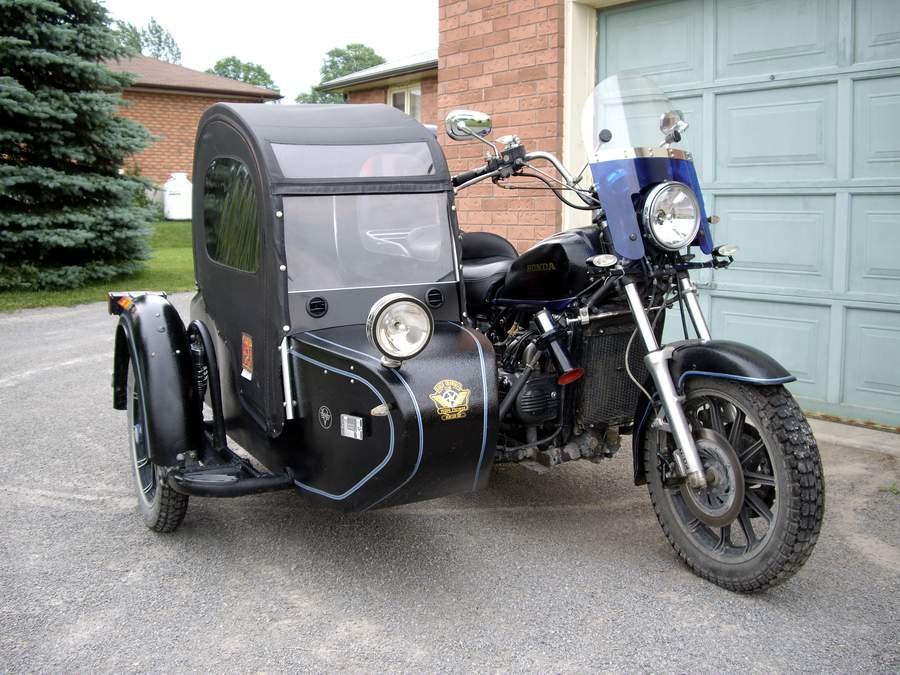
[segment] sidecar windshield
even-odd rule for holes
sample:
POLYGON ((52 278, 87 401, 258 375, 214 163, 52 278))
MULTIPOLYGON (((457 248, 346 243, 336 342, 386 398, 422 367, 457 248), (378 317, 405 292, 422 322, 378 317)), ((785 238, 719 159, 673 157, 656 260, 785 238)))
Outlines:
POLYGON ((673 109, 667 96, 652 80, 636 75, 620 74, 606 78, 597 85, 585 101, 582 114, 582 138, 590 161, 608 157, 615 152, 633 148, 654 148, 664 142, 666 136, 660 128, 662 115, 673 109), (608 130, 610 137, 605 143, 600 140, 601 132, 605 136, 608 130))
POLYGON ((411 194, 382 194, 291 196, 283 199, 285 247, 288 265, 288 291, 314 291, 439 283, 457 280, 446 193, 415 193, 411 194))

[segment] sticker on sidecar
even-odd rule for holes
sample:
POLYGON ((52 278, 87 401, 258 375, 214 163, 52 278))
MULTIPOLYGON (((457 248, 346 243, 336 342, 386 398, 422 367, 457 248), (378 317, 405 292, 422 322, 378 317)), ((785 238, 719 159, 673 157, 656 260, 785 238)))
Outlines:
POLYGON ((242 369, 241 376, 246 379, 252 381, 254 364, 253 363, 253 341, 252 336, 246 333, 242 333, 242 369))
POLYGON ((464 418, 469 410, 469 398, 471 391, 463 386, 460 382, 450 379, 445 379, 440 381, 434 386, 433 393, 428 396, 435 403, 438 413, 442 421, 446 421, 464 418))

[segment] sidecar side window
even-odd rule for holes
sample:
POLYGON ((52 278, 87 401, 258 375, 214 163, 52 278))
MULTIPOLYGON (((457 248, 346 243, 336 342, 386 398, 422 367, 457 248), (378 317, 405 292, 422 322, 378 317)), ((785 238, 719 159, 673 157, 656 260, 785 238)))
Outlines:
POLYGON ((256 272, 258 267, 259 247, 259 238, 257 218, 257 200, 252 178, 247 166, 238 160, 230 158, 217 158, 212 161, 207 169, 204 186, 204 224, 206 248, 211 259, 223 265, 247 272, 256 272))

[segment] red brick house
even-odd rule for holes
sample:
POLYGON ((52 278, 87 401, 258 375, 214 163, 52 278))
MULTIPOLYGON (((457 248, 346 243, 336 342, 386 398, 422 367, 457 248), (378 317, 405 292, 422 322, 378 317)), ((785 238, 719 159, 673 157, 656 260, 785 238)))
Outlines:
POLYGON ((322 91, 344 94, 349 103, 385 103, 390 104, 426 124, 438 124, 437 98, 438 88, 438 57, 436 52, 414 55, 404 60, 382 64, 326 82, 319 87, 322 91))
POLYGON ((159 184, 164 183, 173 172, 184 172, 191 176, 195 134, 201 114, 211 104, 219 101, 263 103, 280 99, 281 95, 275 91, 198 71, 144 56, 137 56, 107 63, 109 70, 131 73, 136 76, 134 83, 122 93, 127 104, 119 111, 122 116, 139 121, 156 139, 133 160, 141 175, 159 184))

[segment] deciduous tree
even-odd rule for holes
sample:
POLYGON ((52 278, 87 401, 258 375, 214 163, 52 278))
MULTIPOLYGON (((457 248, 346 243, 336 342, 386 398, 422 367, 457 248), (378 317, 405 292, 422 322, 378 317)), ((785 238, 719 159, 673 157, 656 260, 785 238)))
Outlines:
MULTIPOLYGON (((342 48, 335 48, 327 52, 320 70, 321 79, 319 84, 384 63, 385 59, 376 53, 372 48, 360 43, 351 43, 342 48)), ((316 87, 312 87, 309 92, 300 94, 295 100, 299 103, 344 103, 343 95, 320 91, 316 87)))
POLYGON ((277 91, 278 89, 268 72, 260 65, 255 63, 242 61, 233 55, 219 60, 206 72, 246 83, 271 89, 277 91))
POLYGON ((141 28, 129 22, 121 21, 115 21, 117 33, 123 45, 133 54, 141 54, 171 63, 181 64, 181 51, 171 33, 151 17, 146 27, 141 28))

